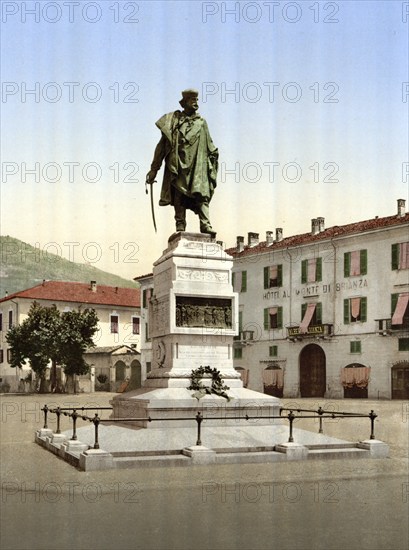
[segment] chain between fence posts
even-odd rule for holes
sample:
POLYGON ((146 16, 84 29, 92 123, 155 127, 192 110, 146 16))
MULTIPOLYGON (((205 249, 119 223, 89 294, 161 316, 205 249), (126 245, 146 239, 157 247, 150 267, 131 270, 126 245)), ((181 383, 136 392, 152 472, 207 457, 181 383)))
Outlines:
POLYGON ((92 420, 93 424, 94 422, 95 430, 95 436, 94 449, 98 449, 100 448, 98 438, 98 429, 100 421, 100 419, 97 413, 95 413, 95 417, 92 420))
POLYGON ((46 429, 48 429, 47 420, 47 414, 49 409, 48 408, 46 404, 45 404, 42 410, 44 411, 44 424, 43 428, 46 429))
POLYGON ((196 444, 197 446, 201 446, 202 445, 201 440, 201 424, 203 420, 203 417, 202 417, 200 412, 198 412, 196 416, 197 428, 197 440, 196 444))
POLYGON ((374 422, 378 415, 372 410, 371 411, 369 415, 371 422, 371 430, 370 439, 375 439, 374 430, 374 422))
POLYGON ((77 440, 76 429, 76 422, 79 415, 78 414, 76 410, 75 408, 72 413, 71 416, 73 420, 73 434, 71 438, 71 440, 77 440))
POLYGON ((289 425, 289 438, 288 442, 294 442, 293 435, 293 421, 295 417, 295 416, 291 410, 289 414, 288 413, 289 425))

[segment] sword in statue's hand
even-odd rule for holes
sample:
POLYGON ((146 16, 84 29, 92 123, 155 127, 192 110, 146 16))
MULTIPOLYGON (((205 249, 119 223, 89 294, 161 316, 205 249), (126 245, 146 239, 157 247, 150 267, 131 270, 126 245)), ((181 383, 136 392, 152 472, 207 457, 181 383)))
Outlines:
POLYGON ((147 195, 148 193, 148 183, 151 187, 151 192, 150 196, 151 200, 151 210, 153 223, 155 231, 156 234, 157 230, 155 216, 154 207, 153 188, 153 184, 157 181, 155 180, 150 181, 148 177, 145 182, 145 191, 147 195))

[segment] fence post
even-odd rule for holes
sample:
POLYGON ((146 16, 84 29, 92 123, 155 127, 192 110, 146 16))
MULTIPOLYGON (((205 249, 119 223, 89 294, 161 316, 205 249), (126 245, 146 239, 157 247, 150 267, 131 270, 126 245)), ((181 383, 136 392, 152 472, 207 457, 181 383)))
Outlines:
POLYGON ((48 410, 47 404, 45 404, 42 410, 44 411, 44 424, 43 428, 46 429, 48 429, 47 420, 47 415, 49 408, 48 410))
POLYGON ((76 422, 79 415, 77 414, 76 409, 74 409, 71 415, 71 416, 73 420, 73 434, 71 438, 71 440, 77 440, 76 429, 76 422))
POLYGON ((291 410, 289 414, 288 413, 289 425, 289 438, 288 442, 294 442, 293 435, 293 421, 295 417, 295 416, 291 410))
POLYGON ((55 411, 57 418, 57 424, 56 433, 59 434, 61 433, 60 426, 60 420, 61 412, 60 407, 57 407, 57 409, 55 411))
POLYGON ((94 449, 98 449, 100 448, 98 438, 98 428, 100 421, 100 419, 97 413, 95 413, 95 416, 92 421, 94 423, 95 429, 95 436, 94 449))
POLYGON ((321 406, 320 406, 317 411, 319 415, 319 433, 323 433, 323 420, 322 416, 324 412, 324 411, 321 406))
POLYGON ((200 412, 198 412, 196 416, 197 428, 197 440, 196 444, 197 446, 201 446, 202 445, 201 440, 201 424, 203 420, 203 417, 202 417, 200 412))
POLYGON ((378 416, 372 409, 369 415, 371 422, 371 430, 370 439, 375 439, 374 430, 374 424, 375 418, 378 416))

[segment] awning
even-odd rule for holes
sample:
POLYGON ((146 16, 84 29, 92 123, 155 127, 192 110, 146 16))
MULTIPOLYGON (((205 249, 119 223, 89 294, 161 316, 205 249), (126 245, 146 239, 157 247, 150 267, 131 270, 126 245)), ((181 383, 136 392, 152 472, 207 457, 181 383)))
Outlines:
POLYGON ((403 319, 409 300, 409 293, 401 293, 403 294, 399 294, 398 299, 395 310, 392 317, 392 325, 399 325, 403 324, 403 319))
POLYGON ((357 297, 359 298, 351 298, 351 316, 353 319, 357 319, 359 316, 360 310, 360 306, 361 298, 357 297))
POLYGON ((307 282, 315 282, 316 280, 316 266, 317 262, 315 258, 313 259, 309 259, 308 262, 307 278, 307 282))
POLYGON ((351 261, 350 272, 350 276, 355 276, 360 275, 360 250, 351 252, 351 261))
POLYGON ((263 372, 263 382, 264 386, 274 387, 279 389, 283 389, 283 371, 280 367, 275 369, 265 369, 263 372))
POLYGON ((354 386, 361 388, 365 388, 368 386, 370 371, 370 367, 344 367, 341 371, 341 384, 346 388, 351 388, 354 386))
POLYGON ((315 308, 316 308, 316 304, 308 304, 307 307, 304 317, 300 325, 300 333, 306 333, 308 329, 308 327, 314 314, 315 308))

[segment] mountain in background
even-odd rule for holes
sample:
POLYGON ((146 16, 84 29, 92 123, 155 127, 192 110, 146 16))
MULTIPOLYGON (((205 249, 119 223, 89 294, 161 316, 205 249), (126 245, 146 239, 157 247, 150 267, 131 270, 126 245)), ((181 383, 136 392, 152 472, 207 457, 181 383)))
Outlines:
POLYGON ((0 236, 0 253, 1 257, 0 278, 0 298, 4 297, 6 293, 11 294, 38 285, 44 280, 57 280, 69 282, 77 282, 88 283, 94 279, 98 284, 136 289, 139 285, 135 282, 101 270, 89 265, 69 261, 55 254, 43 251, 17 239, 7 236, 0 236))

